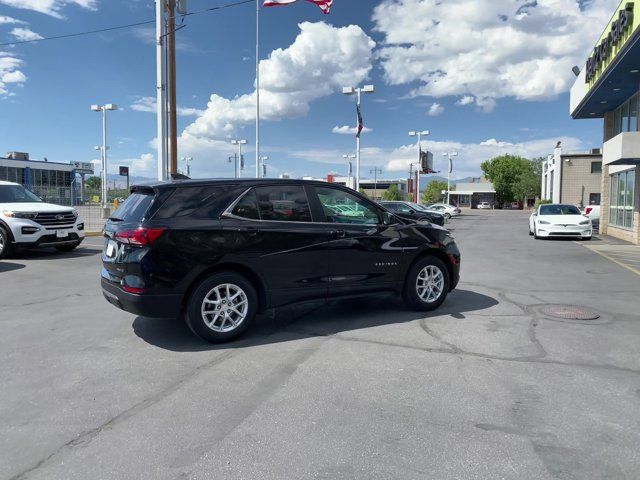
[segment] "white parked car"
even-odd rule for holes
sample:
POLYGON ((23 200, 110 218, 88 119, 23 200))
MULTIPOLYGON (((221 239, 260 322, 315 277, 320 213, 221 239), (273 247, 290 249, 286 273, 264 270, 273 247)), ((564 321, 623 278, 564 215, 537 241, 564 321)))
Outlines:
POLYGON ((564 237, 579 237, 584 240, 591 240, 593 229, 591 220, 580 212, 576 206, 564 204, 545 204, 540 206, 530 217, 529 222, 529 234, 534 236, 537 239, 551 237, 559 238, 564 237))
POLYGON ((7 257, 17 248, 54 247, 60 251, 68 252, 78 247, 85 237, 84 223, 74 208, 45 203, 38 197, 20 184, 0 181, 0 258, 7 257))
POLYGON ((491 206, 489 202, 479 202, 477 206, 478 209, 491 209, 491 206))
POLYGON ((442 203, 438 203, 425 206, 429 209, 443 214, 447 220, 451 218, 460 214, 461 210, 454 206, 447 204, 442 203))
POLYGON ((590 205, 585 207, 584 214, 590 218, 595 229, 598 227, 600 222, 600 215, 601 209, 600 205, 590 205))

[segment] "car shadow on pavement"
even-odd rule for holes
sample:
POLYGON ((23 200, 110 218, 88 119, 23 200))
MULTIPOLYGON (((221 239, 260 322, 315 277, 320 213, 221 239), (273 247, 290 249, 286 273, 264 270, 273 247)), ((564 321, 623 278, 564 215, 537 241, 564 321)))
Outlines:
POLYGON ((400 324, 434 316, 450 315, 456 318, 464 318, 463 314, 483 310, 498 304, 498 300, 482 294, 466 290, 456 290, 438 310, 431 312, 420 312, 408 309, 399 298, 387 295, 362 299, 335 300, 327 302, 312 302, 270 311, 259 316, 250 330, 236 341, 217 345, 208 343, 195 336, 181 319, 155 319, 143 317, 136 317, 132 326, 135 334, 147 343, 163 349, 179 352, 192 352, 235 349, 297 340, 377 327, 385 325, 400 324))
POLYGON ((23 264, 8 262, 4 261, 0 261, 0 273, 3 273, 21 269, 25 268, 25 265, 23 264))
POLYGON ((52 248, 47 248, 27 250, 21 250, 14 253, 11 257, 12 259, 27 260, 57 260, 63 258, 85 257, 92 256, 102 253, 102 248, 84 247, 80 246, 75 250, 71 252, 60 252, 52 248))

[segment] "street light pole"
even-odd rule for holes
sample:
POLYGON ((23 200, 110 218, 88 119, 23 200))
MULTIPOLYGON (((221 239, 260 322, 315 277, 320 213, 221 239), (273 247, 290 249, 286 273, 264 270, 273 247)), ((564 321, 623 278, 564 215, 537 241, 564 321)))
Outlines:
POLYGON ((266 164, 265 162, 269 160, 269 156, 261 156, 257 159, 259 160, 258 165, 257 174, 257 178, 265 178, 266 176, 266 164))
POLYGON ((185 162, 186 164, 186 176, 189 177, 190 177, 190 165, 193 159, 192 157, 181 157, 181 160, 185 162))
POLYGON ((421 145, 422 135, 426 136, 430 135, 430 130, 425 130, 423 131, 413 131, 409 132, 409 136, 418 136, 418 142, 419 152, 418 166, 416 172, 416 194, 415 203, 419 205, 421 204, 420 193, 420 172, 422 167, 421 164, 422 158, 420 157, 421 151, 421 145))
MULTIPOLYGON (((343 94, 348 95, 357 94, 357 102, 358 122, 357 129, 360 125, 361 107, 361 93, 374 93, 375 89, 374 85, 366 85, 363 87, 343 87, 343 94)), ((356 163, 355 186, 356 192, 360 187, 360 176, 361 152, 360 131, 356 136, 356 163)))
POLYGON ((384 172, 380 169, 376 168, 373 169, 369 172, 374 174, 374 201, 377 200, 377 177, 378 173, 382 174, 384 172))
POLYGON ((349 154, 348 156, 346 153, 343 157, 347 162, 349 166, 348 175, 348 180, 347 187, 352 188, 353 188, 352 183, 351 185, 352 171, 352 164, 351 160, 356 158, 357 156, 354 154, 349 154))
POLYGON ((246 139, 235 139, 237 140, 232 140, 231 143, 238 146, 238 160, 236 163, 235 174, 235 178, 240 178, 240 171, 242 168, 242 145, 248 144, 246 139), (240 168, 238 168, 238 163, 240 164, 240 168))
POLYGON ((107 111, 114 111, 118 109, 117 105, 113 104, 107 104, 103 105, 92 105, 91 110, 95 112, 102 112, 102 132, 103 140, 101 148, 101 202, 104 218, 108 218, 110 213, 107 206, 107 195, 108 191, 107 182, 107 148, 108 150, 107 141, 107 111))
POLYGON ((451 204, 450 203, 450 187, 451 175, 453 167, 452 161, 451 157, 455 157, 459 154, 456 152, 446 152, 448 153, 443 153, 443 156, 447 156, 448 158, 448 163, 447 170, 448 168, 447 187, 447 205, 451 204))

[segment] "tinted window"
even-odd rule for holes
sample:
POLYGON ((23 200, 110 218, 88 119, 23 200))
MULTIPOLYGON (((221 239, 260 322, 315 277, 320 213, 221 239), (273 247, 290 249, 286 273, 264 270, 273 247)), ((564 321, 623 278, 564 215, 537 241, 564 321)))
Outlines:
POLYGON ((581 215, 580 210, 576 207, 572 205, 542 205, 540 208, 540 215, 581 215))
POLYGON ((591 173, 602 173, 602 163, 600 162, 592 162, 591 165, 591 173))
POLYGON ((388 203, 382 203, 383 206, 389 210, 393 211, 397 211, 399 210, 399 206, 398 204, 388 203))
POLYGON ((334 223, 369 224, 381 224, 377 208, 376 209, 367 202, 356 196, 347 192, 333 188, 320 187, 315 189, 324 211, 327 221, 334 223))
POLYGON ((150 193, 134 193, 127 198, 127 199, 111 216, 111 218, 118 219, 134 223, 140 222, 144 217, 154 199, 154 195, 150 193))
POLYGON ((240 201, 235 207, 232 212, 232 214, 243 218, 251 219, 255 220, 259 220, 260 218, 257 199, 255 191, 251 190, 251 191, 244 195, 240 201))
POLYGON ((304 222, 311 222, 312 220, 308 200, 303 186, 272 186, 270 187, 261 187, 255 189, 258 202, 260 215, 262 220, 279 221, 304 222))

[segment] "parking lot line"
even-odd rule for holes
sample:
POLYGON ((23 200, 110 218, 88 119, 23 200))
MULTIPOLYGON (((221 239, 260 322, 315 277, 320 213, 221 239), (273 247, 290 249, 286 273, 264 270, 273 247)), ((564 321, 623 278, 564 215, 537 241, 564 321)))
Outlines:
MULTIPOLYGON (((586 247, 586 248, 613 262, 618 265, 640 276, 640 268, 637 268, 634 266, 629 265, 629 263, 639 263, 640 259, 636 261, 637 256, 632 253, 630 254, 623 251, 622 253, 614 251, 603 251, 602 247, 599 248, 582 244, 586 247), (634 260, 628 260, 625 258, 616 258, 623 255, 626 256, 630 256, 634 258, 634 260)), ((612 248, 609 245, 608 248, 612 248)))

